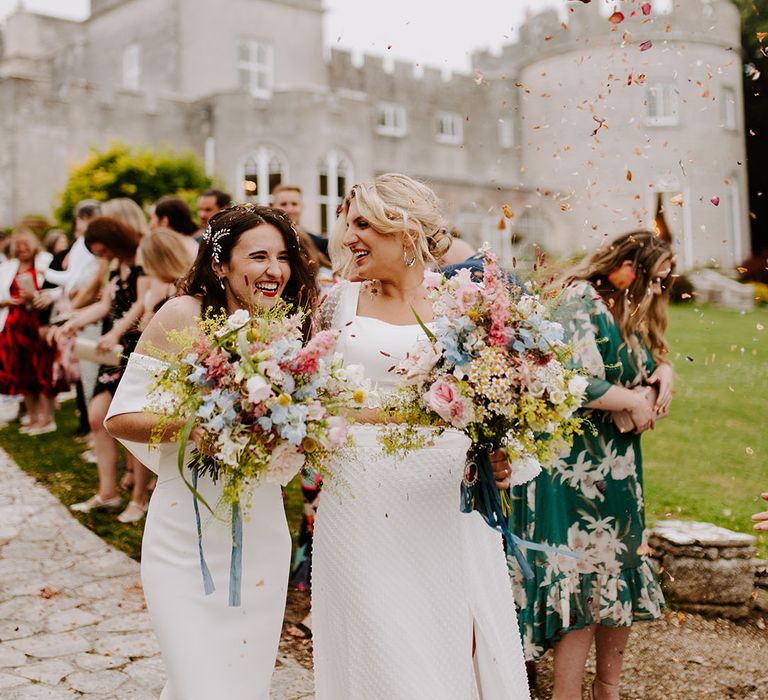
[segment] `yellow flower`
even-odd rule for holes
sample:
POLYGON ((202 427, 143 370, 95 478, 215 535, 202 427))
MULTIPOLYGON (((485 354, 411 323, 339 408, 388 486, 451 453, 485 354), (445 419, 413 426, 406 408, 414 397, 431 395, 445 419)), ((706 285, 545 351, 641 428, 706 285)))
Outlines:
POLYGON ((318 445, 317 441, 313 438, 307 435, 302 441, 302 446, 305 452, 309 454, 317 450, 318 445))
POLYGON ((353 395, 353 399, 356 403, 361 404, 365 402, 366 398, 365 391, 361 389, 357 389, 353 395))
POLYGON ((290 395, 283 392, 278 398, 278 403, 283 407, 287 407, 292 404, 292 399, 290 395))

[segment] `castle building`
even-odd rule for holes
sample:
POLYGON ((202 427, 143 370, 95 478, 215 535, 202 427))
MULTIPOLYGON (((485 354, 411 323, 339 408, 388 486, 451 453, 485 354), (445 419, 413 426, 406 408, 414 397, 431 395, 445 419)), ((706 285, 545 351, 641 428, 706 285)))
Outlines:
POLYGON ((436 69, 366 55, 358 65, 349 52, 324 47, 321 0, 91 0, 91 16, 81 23, 16 9, 0 30, 0 223, 8 227, 27 213, 49 213, 72 165, 82 160, 91 146, 101 147, 118 138, 130 144, 196 151, 210 173, 238 199, 269 204, 271 188, 281 180, 299 184, 305 192, 305 224, 312 230, 329 231, 342 196, 354 182, 396 170, 427 180, 443 199, 450 222, 474 245, 489 239, 507 263, 536 245, 560 256, 593 248, 605 238, 650 225, 672 236, 682 269, 715 262, 733 267, 749 252, 739 15, 731 0, 653 0, 650 14, 644 15, 640 0, 576 2, 528 18, 517 39, 498 54, 475 53, 472 73, 445 77, 436 69))

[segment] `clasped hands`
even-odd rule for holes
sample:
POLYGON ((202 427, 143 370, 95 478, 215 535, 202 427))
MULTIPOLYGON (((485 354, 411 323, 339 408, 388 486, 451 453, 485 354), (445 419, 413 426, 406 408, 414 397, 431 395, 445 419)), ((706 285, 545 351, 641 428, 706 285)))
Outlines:
POLYGON ((667 413, 671 402, 674 383, 674 371, 671 365, 667 363, 660 363, 647 381, 647 386, 637 387, 634 391, 639 397, 628 410, 629 414, 635 426, 635 432, 640 433, 654 428, 656 420, 667 413), (646 390, 648 386, 656 388, 654 395, 649 395, 646 390))

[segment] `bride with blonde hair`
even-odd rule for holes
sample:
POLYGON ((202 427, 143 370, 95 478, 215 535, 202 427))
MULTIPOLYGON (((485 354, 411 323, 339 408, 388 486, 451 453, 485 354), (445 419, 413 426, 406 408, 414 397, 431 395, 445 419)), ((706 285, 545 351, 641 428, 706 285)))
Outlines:
MULTIPOLYGON (((316 520, 313 568, 313 630, 317 699, 321 700, 441 698, 504 700, 529 697, 512 593, 501 536, 485 524, 479 513, 460 513, 459 497, 469 439, 460 432, 447 429, 431 447, 417 450, 400 460, 385 455, 378 444, 378 415, 369 424, 354 426, 355 453, 332 464, 316 520)), ((424 334, 413 311, 428 324, 435 318, 423 284, 424 271, 446 252, 452 241, 444 225, 437 196, 425 185, 401 174, 385 174, 368 183, 355 185, 345 199, 330 245, 333 266, 345 277, 363 282, 341 282, 332 292, 322 311, 326 324, 341 330, 338 348, 348 363, 361 364, 382 393, 393 389, 400 380, 390 370, 424 334)), ((497 456, 493 469, 501 487, 508 485, 508 464, 497 456)))

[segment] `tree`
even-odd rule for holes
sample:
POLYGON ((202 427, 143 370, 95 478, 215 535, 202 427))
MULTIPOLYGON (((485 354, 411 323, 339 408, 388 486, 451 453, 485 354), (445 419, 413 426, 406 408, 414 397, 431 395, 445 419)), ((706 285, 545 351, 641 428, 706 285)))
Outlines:
POLYGON ((745 65, 744 78, 745 120, 752 243, 753 251, 758 252, 768 248, 768 92, 768 6, 761 0, 733 0, 741 12, 742 41, 745 65))
POLYGON ((100 201, 123 197, 131 198, 142 206, 151 203, 164 196, 180 196, 186 200, 192 198, 200 190, 211 186, 211 181, 205 174, 202 164, 194 153, 176 154, 166 150, 134 149, 119 141, 113 143, 104 151, 92 150, 84 162, 72 168, 68 183, 60 196, 55 216, 59 225, 68 226, 72 223, 74 208, 78 202, 84 199, 94 199, 100 201))

